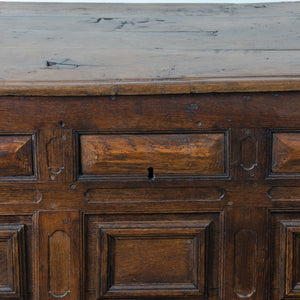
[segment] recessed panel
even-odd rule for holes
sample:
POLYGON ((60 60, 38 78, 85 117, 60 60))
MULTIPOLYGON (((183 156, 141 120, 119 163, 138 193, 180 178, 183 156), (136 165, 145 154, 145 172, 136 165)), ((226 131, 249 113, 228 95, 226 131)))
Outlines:
POLYGON ((280 248, 281 252, 280 260, 281 264, 281 288, 283 296, 300 297, 300 220, 281 220, 281 232, 280 236, 281 240, 280 248))
POLYGON ((286 173, 291 174, 300 174, 300 132, 296 133, 274 133, 273 136, 272 161, 272 167, 271 169, 273 173, 278 174, 282 174, 286 173))
POLYGON ((0 176, 30 176, 34 175, 33 166, 33 153, 32 136, 17 136, 0 136, 0 176))
POLYGON ((119 135, 115 134, 99 135, 80 135, 80 171, 81 175, 119 175, 123 176, 138 175, 151 179, 161 175, 197 175, 216 176, 225 175, 226 171, 226 137, 224 133, 197 134, 129 134, 119 135))
POLYGON ((98 297, 110 297, 161 296, 194 296, 206 295, 206 285, 207 245, 209 221, 189 222, 158 222, 154 223, 146 222, 127 222, 105 223, 99 224, 98 235, 98 247, 97 262, 99 270, 98 289, 98 297))
POLYGON ((4 224, 0 226, 0 299, 23 299, 24 291, 24 287, 23 283, 25 274, 23 273, 24 263, 24 236, 24 225, 10 224, 4 224))

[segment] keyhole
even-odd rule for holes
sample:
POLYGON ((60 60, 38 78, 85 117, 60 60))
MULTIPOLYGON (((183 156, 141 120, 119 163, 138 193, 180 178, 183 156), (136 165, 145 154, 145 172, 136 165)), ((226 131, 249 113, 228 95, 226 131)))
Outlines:
POLYGON ((154 168, 150 167, 148 169, 148 179, 153 179, 154 178, 154 174, 153 169, 154 168))

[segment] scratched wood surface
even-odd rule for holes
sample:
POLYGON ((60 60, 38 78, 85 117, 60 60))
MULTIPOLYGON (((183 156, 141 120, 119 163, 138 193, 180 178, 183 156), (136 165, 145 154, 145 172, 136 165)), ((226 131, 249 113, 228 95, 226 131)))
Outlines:
POLYGON ((134 5, 130 4, 57 4, 9 3, 1 2, 0 7, 0 59, 1 63, 0 78, 0 94, 63 95, 110 94, 151 94, 225 91, 245 91, 300 90, 300 3, 249 4, 245 5, 219 4, 134 5))

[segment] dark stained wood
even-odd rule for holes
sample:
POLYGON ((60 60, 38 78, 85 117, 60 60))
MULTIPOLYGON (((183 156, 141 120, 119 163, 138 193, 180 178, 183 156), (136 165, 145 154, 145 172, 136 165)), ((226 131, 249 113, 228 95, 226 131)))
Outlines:
POLYGON ((272 173, 300 173, 300 133, 290 133, 274 133, 273 136, 272 159, 272 173))
POLYGON ((25 257, 24 254, 25 250, 24 245, 24 224, 0 224, 0 293, 0 297, 6 299, 24 299, 25 289, 25 285, 26 273, 24 273, 25 261, 24 262, 25 257))
POLYGON ((299 40, 299 3, 250 4, 244 5, 221 4, 217 5, 155 4, 144 5, 70 4, 11 4, 1 3, 1 14, 0 23, 2 42, 1 49, 0 94, 15 95, 123 95, 192 93, 258 91, 284 91, 299 90, 300 74, 298 62, 300 57, 299 40))
POLYGON ((86 175, 141 175, 150 179, 155 179, 156 176, 181 174, 188 175, 223 175, 226 171, 226 164, 225 149, 227 145, 224 134, 218 133, 212 134, 168 134, 102 135, 80 135, 80 146, 81 160, 80 164, 81 174, 86 175))

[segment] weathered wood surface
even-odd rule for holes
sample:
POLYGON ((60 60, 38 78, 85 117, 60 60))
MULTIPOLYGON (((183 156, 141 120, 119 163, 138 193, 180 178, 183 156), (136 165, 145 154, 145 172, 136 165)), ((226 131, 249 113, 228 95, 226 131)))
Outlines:
POLYGON ((59 95, 147 94, 246 91, 282 91, 300 89, 300 3, 249 4, 245 5, 219 4, 134 5, 130 4, 57 4, 7 3, 0 3, 0 59, 1 63, 0 78, 0 94, 59 95))

